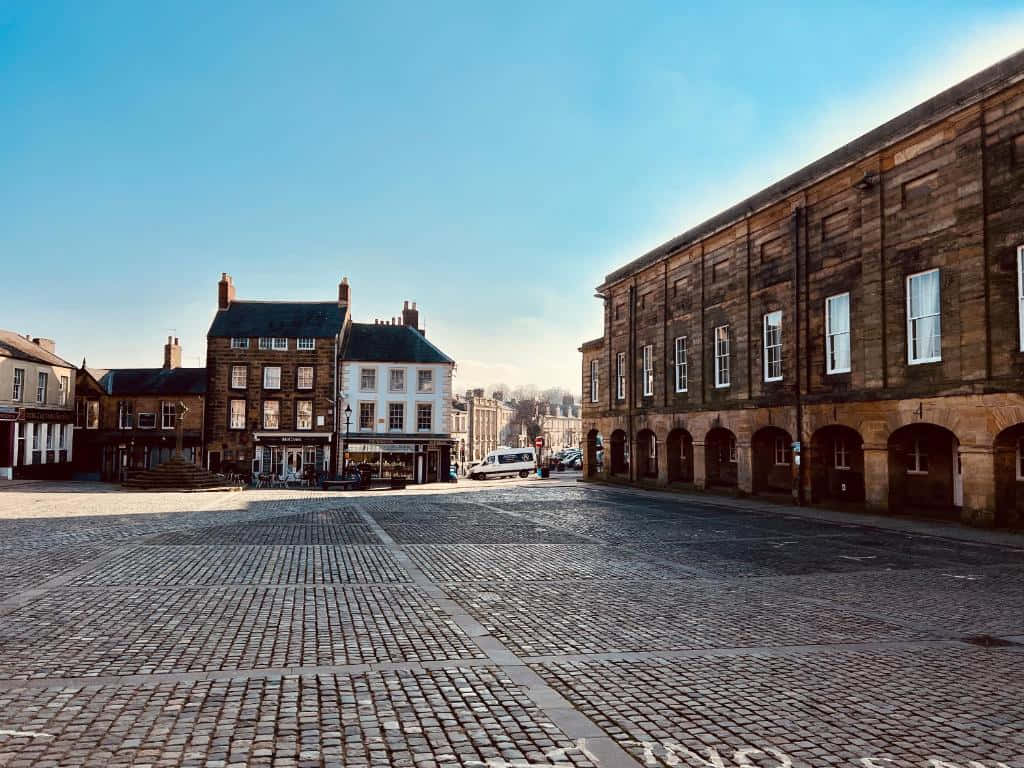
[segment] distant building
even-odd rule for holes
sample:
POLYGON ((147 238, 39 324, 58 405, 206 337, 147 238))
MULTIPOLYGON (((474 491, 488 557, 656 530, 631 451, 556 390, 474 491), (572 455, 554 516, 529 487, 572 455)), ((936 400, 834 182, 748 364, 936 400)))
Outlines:
POLYGON ((177 338, 168 337, 164 350, 164 362, 161 368, 127 368, 107 369, 87 367, 84 360, 76 378, 73 473, 75 478, 122 482, 130 471, 155 468, 172 456, 176 445, 176 424, 178 403, 185 404, 183 454, 187 460, 201 465, 203 459, 206 368, 182 368, 181 347, 177 338))
POLYGON ((388 322, 352 323, 345 339, 340 364, 340 393, 351 412, 349 430, 345 432, 344 418, 341 425, 346 443, 347 462, 371 466, 378 477, 402 476, 415 483, 447 481, 452 455, 450 416, 454 361, 426 339, 415 303, 405 302, 401 317, 388 322))
POLYGON ((335 401, 338 356, 343 332, 349 323, 349 286, 346 278, 339 284, 337 301, 300 302, 236 300, 233 280, 225 273, 218 284, 218 308, 207 336, 207 404, 205 418, 208 468, 218 472, 222 467, 286 477, 305 477, 308 470, 334 472, 337 466, 334 444, 337 427, 335 401))
POLYGON ((468 430, 468 406, 464 398, 456 395, 452 400, 450 414, 450 433, 453 445, 453 455, 452 460, 458 462, 461 473, 467 458, 468 430))
POLYGON ((538 408, 537 422, 540 429, 540 435, 544 437, 545 450, 556 451, 566 447, 580 448, 582 421, 580 407, 571 401, 560 405, 549 403, 541 403, 538 408))
POLYGON ((496 449, 500 443, 500 425, 504 420, 504 415, 501 411, 502 404, 495 399, 485 397, 483 389, 479 388, 467 391, 465 396, 468 412, 467 462, 480 461, 491 451, 496 449))
POLYGON ((55 355, 55 343, 49 339, 24 336, 0 329, 0 480, 16 478, 69 478, 71 473, 75 366, 55 355))

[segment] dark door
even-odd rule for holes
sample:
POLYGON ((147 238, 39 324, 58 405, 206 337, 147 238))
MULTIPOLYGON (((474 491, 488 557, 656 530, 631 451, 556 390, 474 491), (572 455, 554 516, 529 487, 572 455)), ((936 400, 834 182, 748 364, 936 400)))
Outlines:
POLYGON ((209 461, 209 469, 213 472, 221 472, 221 451, 212 451, 208 453, 209 461))

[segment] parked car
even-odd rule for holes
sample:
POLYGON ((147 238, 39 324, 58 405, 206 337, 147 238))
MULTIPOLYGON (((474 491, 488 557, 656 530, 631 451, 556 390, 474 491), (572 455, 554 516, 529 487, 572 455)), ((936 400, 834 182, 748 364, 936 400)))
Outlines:
POLYGON ((500 448, 487 454, 483 461, 469 468, 469 477, 476 479, 517 474, 525 479, 536 467, 536 456, 533 448, 500 448))

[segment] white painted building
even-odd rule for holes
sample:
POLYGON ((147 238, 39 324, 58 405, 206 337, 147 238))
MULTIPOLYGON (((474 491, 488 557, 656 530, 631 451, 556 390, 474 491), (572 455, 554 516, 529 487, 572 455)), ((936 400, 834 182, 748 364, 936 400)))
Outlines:
POLYGON ((341 438, 346 444, 347 464, 370 465, 378 478, 403 477, 414 483, 447 481, 452 455, 451 420, 452 383, 454 361, 427 340, 419 325, 415 304, 410 308, 407 301, 401 322, 352 323, 345 341, 340 367, 340 393, 342 400, 341 438))

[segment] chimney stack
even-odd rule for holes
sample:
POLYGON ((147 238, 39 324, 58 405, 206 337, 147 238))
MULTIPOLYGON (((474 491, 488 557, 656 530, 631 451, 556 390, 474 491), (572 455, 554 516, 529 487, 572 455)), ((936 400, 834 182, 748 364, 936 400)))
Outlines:
POLYGON ((402 325, 408 326, 420 332, 422 332, 419 326, 419 315, 416 307, 416 303, 413 301, 410 308, 410 301, 405 301, 402 312, 402 325))
POLYGON ((164 359, 163 368, 166 370, 176 369, 181 367, 182 354, 180 345, 179 338, 175 337, 168 336, 164 349, 164 359))
POLYGON ((222 277, 218 284, 218 310, 226 310, 235 299, 235 288, 231 276, 223 271, 222 277))
POLYGON ((349 308, 349 314, 351 314, 351 291, 349 282, 347 276, 344 276, 339 284, 338 291, 338 302, 339 306, 344 306, 349 308))
POLYGON ((38 337, 30 339, 32 342, 49 353, 55 354, 55 341, 51 339, 38 337))

